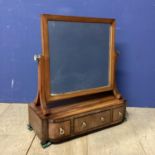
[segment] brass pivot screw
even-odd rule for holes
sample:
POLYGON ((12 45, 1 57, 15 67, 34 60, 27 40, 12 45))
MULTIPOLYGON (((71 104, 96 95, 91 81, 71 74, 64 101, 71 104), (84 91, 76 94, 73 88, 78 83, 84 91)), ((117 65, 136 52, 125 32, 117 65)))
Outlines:
POLYGON ((39 55, 35 54, 34 57, 34 61, 40 62, 39 61, 39 60, 41 57, 41 55, 39 55))

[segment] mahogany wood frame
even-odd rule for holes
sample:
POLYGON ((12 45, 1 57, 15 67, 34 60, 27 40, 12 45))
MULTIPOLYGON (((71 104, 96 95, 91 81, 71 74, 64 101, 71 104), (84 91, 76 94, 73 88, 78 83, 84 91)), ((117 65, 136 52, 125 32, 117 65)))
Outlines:
POLYGON ((44 115, 48 114, 47 104, 52 102, 53 101, 71 98, 80 96, 93 94, 102 92, 112 90, 117 98, 120 98, 121 96, 116 87, 115 78, 116 55, 115 46, 115 19, 92 18, 82 17, 66 16, 52 15, 44 14, 42 15, 41 16, 41 22, 42 42, 42 54, 38 60, 38 93, 36 98, 34 102, 36 106, 37 105, 41 105, 41 108, 44 115), (50 56, 49 52, 48 35, 48 21, 63 21, 76 22, 97 23, 101 23, 110 24, 110 31, 109 52, 109 86, 95 88, 77 91, 69 92, 61 94, 51 95, 50 78, 50 56))

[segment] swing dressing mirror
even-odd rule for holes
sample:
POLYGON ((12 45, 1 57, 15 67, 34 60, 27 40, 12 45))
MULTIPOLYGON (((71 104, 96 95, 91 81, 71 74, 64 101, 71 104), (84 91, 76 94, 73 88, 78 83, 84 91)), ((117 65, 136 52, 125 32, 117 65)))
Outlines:
POLYGON ((113 71, 114 65, 112 60, 112 56, 114 52, 114 31, 115 21, 112 19, 97 19, 78 17, 74 17, 54 16, 42 15, 42 40, 43 52, 46 57, 48 62, 45 62, 45 71, 50 74, 45 75, 46 94, 49 101, 63 99, 102 92, 114 89, 113 88, 113 71))
POLYGON ((33 103, 28 106, 29 116, 29 127, 32 127, 37 135, 40 139, 43 146, 47 146, 52 143, 62 142, 79 136, 103 129, 103 128, 121 123, 125 117, 125 110, 126 108, 125 101, 119 92, 116 86, 115 78, 116 60, 117 56, 114 45, 115 37, 115 19, 92 18, 67 16, 49 15, 42 15, 41 18, 42 42, 42 54, 36 58, 38 61, 38 92, 36 98, 33 103))

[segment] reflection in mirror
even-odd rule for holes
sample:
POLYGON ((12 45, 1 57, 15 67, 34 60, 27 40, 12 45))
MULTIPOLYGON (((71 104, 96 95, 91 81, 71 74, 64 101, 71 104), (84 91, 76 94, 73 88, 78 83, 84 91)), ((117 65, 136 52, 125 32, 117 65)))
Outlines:
POLYGON ((50 64, 50 74, 51 90, 51 94, 59 94, 83 90, 100 87, 109 86, 109 44, 110 24, 96 23, 84 23, 74 22, 52 21, 48 21, 49 44, 50 64))

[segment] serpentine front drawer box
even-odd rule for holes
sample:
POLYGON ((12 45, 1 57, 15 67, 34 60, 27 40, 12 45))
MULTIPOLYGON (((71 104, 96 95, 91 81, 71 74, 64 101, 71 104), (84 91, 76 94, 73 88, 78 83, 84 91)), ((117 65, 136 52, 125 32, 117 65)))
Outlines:
POLYGON ((86 134, 109 126, 117 123, 121 123, 123 120, 125 113, 125 107, 123 106, 119 106, 107 108, 99 109, 101 110, 96 110, 92 112, 88 112, 81 116, 82 115, 77 115, 68 117, 61 119, 51 119, 51 116, 46 117, 46 118, 38 113, 37 115, 33 112, 36 110, 35 107, 29 106, 29 114, 32 128, 34 129, 42 141, 50 141, 54 143, 56 142, 60 142, 65 140, 70 139, 73 137, 86 134))

